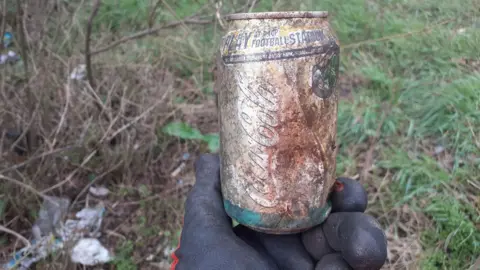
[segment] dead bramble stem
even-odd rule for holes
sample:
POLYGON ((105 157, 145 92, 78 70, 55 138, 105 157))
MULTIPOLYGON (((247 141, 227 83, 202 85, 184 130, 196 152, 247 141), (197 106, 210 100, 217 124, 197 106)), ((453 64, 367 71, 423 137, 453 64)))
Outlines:
POLYGON ((34 188, 22 182, 12 178, 8 177, 4 175, 0 174, 0 179, 7 181, 22 187, 28 190, 42 198, 42 199, 50 201, 56 203, 52 200, 47 196, 41 192, 38 191, 34 188))
POLYGON ((1 225, 0 226, 0 231, 10 234, 16 237, 24 243, 26 247, 30 247, 31 245, 29 241, 23 236, 16 232, 5 227, 1 225))
POLYGON ((212 20, 203 20, 194 18, 190 18, 180 21, 176 21, 160 26, 153 28, 147 29, 126 37, 120 39, 104 47, 94 51, 89 54, 91 55, 95 55, 109 50, 115 47, 131 40, 138 39, 150 35, 154 34, 162 30, 175 27, 180 25, 189 24, 208 24, 212 23, 212 20))
POLYGON ((88 21, 86 33, 85 48, 85 61, 87 77, 89 83, 92 88, 95 89, 95 87, 92 70, 91 63, 90 50, 90 46, 91 34, 93 25, 93 21, 98 12, 101 2, 101 0, 96 0, 93 7, 93 10, 90 16, 88 21))
POLYGON ((4 45, 4 40, 3 38, 5 34, 6 30, 6 25, 7 7, 6 0, 3 1, 2 10, 3 14, 2 12, 1 30, 1 35, 0 46, 3 47, 4 45))

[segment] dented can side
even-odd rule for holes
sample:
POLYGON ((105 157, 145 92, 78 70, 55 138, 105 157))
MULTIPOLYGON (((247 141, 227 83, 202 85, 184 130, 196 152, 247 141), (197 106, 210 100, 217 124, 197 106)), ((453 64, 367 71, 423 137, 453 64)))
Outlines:
POLYGON ((326 12, 276 12, 268 13, 231 14, 227 32, 222 39, 217 60, 218 77, 215 86, 218 97, 221 149, 221 169, 222 191, 227 214, 240 223, 258 231, 280 234, 294 233, 306 230, 321 223, 328 216, 330 209, 328 195, 335 180, 337 111, 338 94, 335 89, 339 63, 339 43, 326 18, 326 12))

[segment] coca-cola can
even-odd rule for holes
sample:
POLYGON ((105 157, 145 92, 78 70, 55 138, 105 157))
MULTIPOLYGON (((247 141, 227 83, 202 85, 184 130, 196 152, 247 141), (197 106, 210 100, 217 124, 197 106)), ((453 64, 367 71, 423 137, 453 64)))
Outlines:
POLYGON ((222 39, 217 57, 217 69, 215 83, 220 126, 221 183, 225 209, 228 215, 239 223, 257 231, 276 234, 298 233, 322 223, 329 214, 331 209, 328 196, 335 181, 337 116, 338 94, 336 87, 339 65, 339 42, 329 24, 326 11, 310 12, 277 12, 232 14, 227 16, 227 30, 222 39))

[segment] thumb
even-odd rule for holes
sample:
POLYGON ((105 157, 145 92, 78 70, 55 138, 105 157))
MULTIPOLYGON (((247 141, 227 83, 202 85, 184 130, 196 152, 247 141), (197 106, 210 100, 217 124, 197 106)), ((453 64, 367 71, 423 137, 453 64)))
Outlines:
POLYGON ((184 231, 195 230, 204 234, 208 232, 215 232, 215 234, 226 233, 233 234, 232 224, 231 220, 227 215, 224 209, 220 183, 220 159, 218 155, 210 154, 204 154, 199 157, 195 164, 195 168, 196 182, 186 200, 184 222, 184 231))

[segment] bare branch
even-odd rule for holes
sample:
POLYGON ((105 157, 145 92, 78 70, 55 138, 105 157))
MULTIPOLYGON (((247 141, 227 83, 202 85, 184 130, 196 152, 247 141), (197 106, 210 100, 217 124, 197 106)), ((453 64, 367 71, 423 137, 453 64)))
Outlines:
POLYGON ((1 34, 0 38, 1 38, 0 42, 0 46, 3 47, 4 47, 4 38, 3 38, 6 32, 6 23, 7 9, 6 0, 3 1, 2 9, 3 15, 2 13, 1 30, 1 34))
POLYGON ((8 181, 24 188, 39 196, 40 197, 45 200, 51 201, 51 199, 47 196, 41 192, 38 191, 34 188, 22 182, 12 178, 8 177, 4 175, 0 174, 0 179, 8 181))
MULTIPOLYGON (((192 15, 182 20, 179 20, 172 22, 153 28, 149 24, 149 29, 146 29, 129 36, 120 39, 104 47, 91 52, 90 51, 90 56, 96 55, 103 52, 107 51, 115 47, 127 42, 131 40, 138 39, 146 36, 151 35, 163 30, 176 27, 180 25, 201 24, 201 25, 213 23, 216 20, 212 19, 200 19, 198 13, 209 5, 206 5, 192 15)), ((240 12, 248 8, 253 9, 258 2, 259 1, 255 0, 251 3, 249 2, 244 6, 234 12, 235 13, 240 12)), ((159 0, 152 13, 156 10, 159 2, 163 0, 159 0)), ((153 17, 151 13, 151 17, 153 17)))
POLYGON ((150 15, 149 16, 148 23, 148 27, 151 28, 153 27, 154 22, 156 18, 156 11, 161 2, 161 0, 158 0, 151 11, 150 15))
POLYGON ((98 54, 109 50, 115 47, 128 41, 144 37, 150 35, 154 34, 162 30, 175 27, 184 24, 208 24, 213 22, 213 20, 205 20, 193 18, 184 20, 176 21, 154 28, 147 29, 134 34, 130 36, 125 37, 106 46, 90 53, 90 56, 98 54))
POLYGON ((94 2, 93 10, 90 16, 88 21, 86 33, 85 50, 85 61, 87 77, 89 83, 92 88, 95 88, 91 65, 90 48, 90 39, 93 25, 93 21, 98 12, 101 2, 101 0, 96 0, 95 4, 94 2))
POLYGON ((16 232, 5 227, 1 225, 0 226, 0 231, 10 234, 16 237, 24 243, 26 247, 30 247, 31 245, 29 241, 23 236, 16 232))

